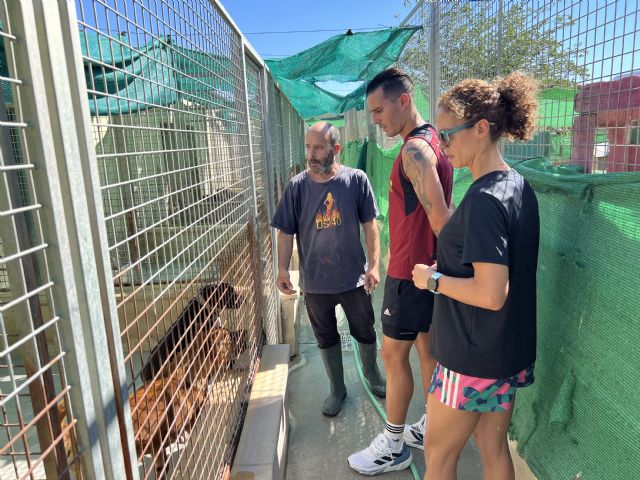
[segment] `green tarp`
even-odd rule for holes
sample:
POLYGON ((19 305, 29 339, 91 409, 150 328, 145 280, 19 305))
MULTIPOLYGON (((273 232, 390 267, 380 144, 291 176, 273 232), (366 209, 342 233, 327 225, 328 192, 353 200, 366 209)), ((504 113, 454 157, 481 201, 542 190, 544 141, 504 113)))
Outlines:
POLYGON ((376 143, 369 141, 364 143, 357 141, 353 141, 346 144, 341 155, 342 162, 346 165, 364 170, 367 174, 372 185, 380 213, 378 219, 381 224, 381 250, 384 256, 388 254, 389 238, 389 232, 387 219, 388 215, 388 204, 389 180, 392 166, 400 150, 400 143, 390 149, 380 149, 376 143))
POLYGON ((125 114, 152 108, 173 105, 180 101, 188 102, 192 107, 202 106, 209 108, 221 107, 222 113, 236 101, 242 87, 237 84, 238 76, 233 73, 234 63, 223 55, 179 47, 173 44, 170 37, 159 39, 140 46, 131 46, 126 36, 109 36, 92 32, 80 32, 80 40, 84 63, 86 84, 90 91, 89 98, 90 111, 92 115, 125 114))
POLYGON ((408 40, 420 27, 403 27, 376 31, 337 35, 311 48, 292 56, 281 59, 266 61, 272 74, 294 107, 304 119, 331 113, 342 113, 352 108, 363 109, 366 84, 378 73, 396 62, 408 40), (365 82, 348 96, 339 96, 320 87, 316 83, 325 81, 348 82, 365 82))
POLYGON ((130 113, 160 105, 169 105, 177 100, 177 81, 172 69, 172 56, 167 41, 155 41, 135 49, 129 47, 128 39, 122 36, 110 37, 96 34, 80 33, 82 55, 91 59, 85 61, 85 78, 88 88, 96 93, 90 93, 89 107, 91 115, 120 114, 130 113))

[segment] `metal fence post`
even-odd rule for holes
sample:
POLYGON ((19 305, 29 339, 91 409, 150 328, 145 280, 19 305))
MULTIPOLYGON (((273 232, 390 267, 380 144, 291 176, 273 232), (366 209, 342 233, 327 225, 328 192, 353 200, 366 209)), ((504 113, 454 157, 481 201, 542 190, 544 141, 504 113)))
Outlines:
MULTIPOLYGON (((91 378, 100 383, 93 388, 97 411, 105 416, 99 421, 104 422, 103 457, 106 464, 105 469, 117 480, 125 478, 135 480, 139 478, 133 432, 133 425, 129 405, 124 355, 119 335, 120 330, 111 270, 95 151, 91 138, 87 88, 81 60, 82 55, 78 33, 79 29, 74 2, 59 2, 59 9, 61 32, 59 48, 49 41, 52 66, 66 65, 68 73, 66 78, 62 78, 60 88, 64 88, 70 93, 66 99, 62 91, 58 96, 58 121, 66 136, 78 143, 69 145, 75 150, 67 153, 66 172, 70 181, 69 198, 72 202, 76 228, 73 232, 82 248, 82 271, 90 271, 91 277, 84 276, 85 298, 91 313, 85 320, 92 335, 88 341, 95 360, 90 365, 91 378)), ((43 12, 41 21, 46 28, 56 6, 45 2, 48 12, 43 12)))
POLYGON ((431 117, 430 121, 434 124, 437 110, 437 101, 439 97, 441 88, 440 44, 440 10, 439 1, 435 1, 430 4, 431 9, 430 36, 430 53, 429 57, 430 61, 430 101, 431 117))
POLYGON ((86 149, 86 108, 84 99, 75 88, 81 77, 78 62, 80 56, 73 2, 8 2, 7 14, 21 44, 15 50, 15 68, 25 76, 24 93, 20 98, 22 115, 30 121, 25 134, 31 159, 39 168, 34 175, 34 185, 43 200, 42 231, 54 243, 48 253, 48 273, 57 283, 52 290, 56 308, 63 318, 59 325, 62 348, 67 359, 68 377, 73 387, 70 392, 71 405, 77 417, 77 429, 80 445, 84 451, 82 461, 89 478, 124 479, 127 471, 117 420, 116 403, 121 392, 115 392, 111 370, 103 368, 111 362, 104 327, 107 313, 99 299, 105 295, 99 273, 98 256, 104 256, 104 250, 95 250, 95 238, 90 229, 92 221, 90 217, 95 184, 85 174, 93 156, 86 149))
POLYGON ((86 337, 88 365, 87 372, 91 379, 95 408, 95 416, 102 448, 107 479, 138 478, 131 416, 129 408, 126 375, 124 368, 124 357, 119 336, 119 325, 113 286, 111 279, 107 239, 103 215, 95 153, 92 145, 85 79, 80 60, 82 56, 78 34, 77 16, 73 2, 48 3, 43 1, 39 19, 40 38, 46 38, 51 68, 50 86, 57 102, 51 112, 51 124, 58 126, 62 141, 58 158, 64 158, 66 162, 58 162, 61 175, 68 183, 63 184, 63 193, 69 205, 64 209, 68 219, 69 235, 77 249, 77 265, 74 270, 80 288, 79 301, 86 314, 81 316, 86 337))
POLYGON ((497 59, 496 58, 497 71, 496 73, 499 77, 502 73, 502 50, 504 30, 503 25, 503 18, 504 0, 499 0, 498 5, 498 25, 497 40, 496 53, 497 59))
POLYGON ((249 90, 247 77, 246 53, 244 40, 242 43, 242 62, 243 82, 245 106, 245 110, 247 122, 247 135, 249 154, 251 166, 251 176, 252 194, 253 206, 254 226, 256 229, 256 235, 258 235, 257 228, 258 210, 257 203, 257 186, 255 170, 255 160, 253 148, 251 128, 251 120, 249 104, 249 90))
MULTIPOLYGON (((254 278, 256 291, 263 292, 263 270, 264 268, 261 249, 262 242, 261 235, 258 223, 259 219, 257 193, 258 185, 256 177, 255 166, 256 161, 254 151, 252 137, 251 115, 249 103, 249 86, 247 76, 247 60, 246 62, 247 50, 243 38, 241 51, 242 59, 242 69, 246 119, 247 139, 251 169, 251 185, 253 204, 253 233, 255 250, 253 253, 257 258, 253 259, 254 269, 254 278)), ((256 296, 256 316, 263 317, 263 298, 261 294, 256 296)))
MULTIPOLYGON (((264 93, 263 97, 264 101, 263 110, 263 135, 264 155, 263 162, 265 173, 269 222, 273 217, 276 207, 275 193, 279 187, 277 179, 272 176, 275 171, 273 163, 278 160, 272 153, 272 146, 274 142, 270 126, 273 120, 271 107, 272 107, 269 97, 269 82, 268 71, 265 66, 262 71, 263 75, 263 89, 264 93)), ((274 304, 276 307, 277 339, 266 339, 270 343, 281 343, 283 340, 283 330, 279 289, 274 288, 274 304)), ((278 268, 278 263, 276 230, 271 228, 272 267, 274 274, 274 280, 277 276, 278 268)))

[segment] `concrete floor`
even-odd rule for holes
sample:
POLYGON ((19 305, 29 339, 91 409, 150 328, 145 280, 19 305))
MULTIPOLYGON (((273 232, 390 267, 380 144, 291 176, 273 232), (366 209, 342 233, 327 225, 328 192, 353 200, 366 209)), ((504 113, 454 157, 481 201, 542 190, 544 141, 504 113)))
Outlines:
MULTIPOLYGON (((368 446, 375 436, 384 430, 384 422, 371 403, 358 377, 353 351, 343 351, 345 377, 348 393, 345 403, 339 415, 331 419, 321 415, 321 405, 329 390, 329 385, 303 303, 300 303, 300 316, 299 355, 292 360, 287 392, 290 416, 290 432, 288 452, 287 480, 323 480, 364 478, 348 467, 347 456, 368 446)), ((463 480, 482 479, 480 456, 474 445, 470 442, 465 449, 459 464, 458 477, 463 480)), ((418 356, 412 349, 411 360, 414 379, 414 395, 408 413, 407 422, 412 423, 418 420, 424 411, 424 400, 420 378, 418 356)), ((381 342, 381 327, 379 319, 383 290, 382 282, 373 297, 377 331, 381 342)), ((425 462, 422 450, 410 449, 421 479, 425 471, 425 462)), ((383 474, 382 479, 412 479, 412 471, 408 470, 383 474)), ((342 319, 339 323, 339 332, 347 328, 342 319)), ((378 366, 382 369, 381 359, 378 366)))

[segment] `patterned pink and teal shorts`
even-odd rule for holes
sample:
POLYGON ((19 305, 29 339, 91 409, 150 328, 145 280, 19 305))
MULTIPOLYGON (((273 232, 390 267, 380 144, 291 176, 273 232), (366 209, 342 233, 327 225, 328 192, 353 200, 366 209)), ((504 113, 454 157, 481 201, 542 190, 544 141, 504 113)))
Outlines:
POLYGON ((501 379, 488 379, 469 376, 455 372, 437 363, 428 392, 434 394, 439 401, 455 409, 474 412, 501 412, 511 410, 514 401, 516 388, 522 388, 530 385, 534 382, 533 364, 512 377, 501 379))

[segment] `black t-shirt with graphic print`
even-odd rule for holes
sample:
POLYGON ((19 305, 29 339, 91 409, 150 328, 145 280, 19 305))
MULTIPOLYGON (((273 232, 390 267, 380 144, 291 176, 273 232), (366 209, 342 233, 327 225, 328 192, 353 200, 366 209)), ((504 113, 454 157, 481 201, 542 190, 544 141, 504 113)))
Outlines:
POLYGON ((313 181, 305 170, 292 178, 287 185, 271 222, 271 226, 291 235, 296 234, 301 273, 300 284, 302 290, 311 293, 331 294, 345 292, 363 285, 367 264, 360 238, 360 224, 369 222, 377 216, 378 210, 369 180, 363 171, 341 165, 336 175, 329 182, 321 183, 313 181))
POLYGON ((462 303, 443 295, 436 295, 433 319, 431 343, 434 356, 444 366, 459 373, 484 378, 508 378, 535 362, 536 351, 536 275, 539 240, 539 219, 537 199, 531 186, 519 173, 512 169, 489 173, 476 180, 470 187, 459 206, 440 233, 437 250, 438 270, 449 277, 472 278, 474 262, 499 264, 509 266, 509 292, 503 308, 496 312, 462 303))

